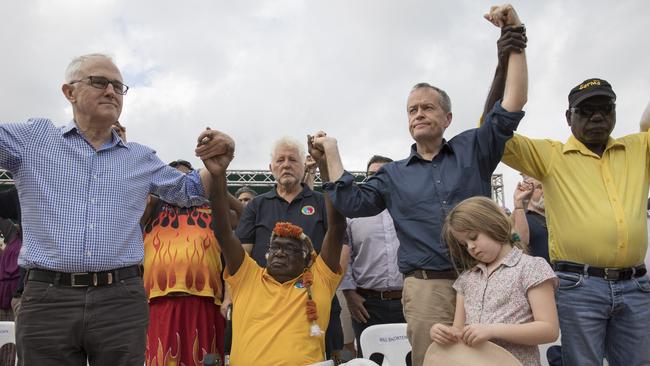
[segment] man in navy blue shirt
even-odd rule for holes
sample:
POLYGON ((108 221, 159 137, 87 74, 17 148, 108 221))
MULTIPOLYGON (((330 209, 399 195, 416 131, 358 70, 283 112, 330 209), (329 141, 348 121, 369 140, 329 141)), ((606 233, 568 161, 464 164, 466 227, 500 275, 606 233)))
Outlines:
MULTIPOLYGON (((426 83, 416 84, 408 95, 407 108, 409 132, 415 141, 408 158, 387 164, 363 185, 353 184, 353 175, 344 171, 338 151, 336 140, 320 132, 315 135, 314 145, 325 153, 332 182, 326 183, 324 187, 330 194, 336 208, 347 217, 359 217, 376 215, 387 208, 392 216, 401 245, 398 252, 399 269, 405 276, 402 301, 408 326, 407 333, 412 346, 412 365, 421 365, 430 342, 429 331, 434 322, 452 324, 455 310, 455 292, 451 286, 456 275, 445 244, 441 240, 441 229, 445 216, 458 202, 473 196, 491 196, 491 175, 499 162, 506 142, 512 135, 524 113, 521 110, 527 99, 527 68, 524 50, 526 37, 515 31, 514 39, 524 44, 519 48, 512 48, 509 56, 505 95, 501 102, 496 103, 480 128, 468 130, 447 141, 442 136, 452 120, 451 103, 447 94, 441 89, 426 83)), ((511 5, 493 8, 486 18, 499 27, 522 25, 511 5)))

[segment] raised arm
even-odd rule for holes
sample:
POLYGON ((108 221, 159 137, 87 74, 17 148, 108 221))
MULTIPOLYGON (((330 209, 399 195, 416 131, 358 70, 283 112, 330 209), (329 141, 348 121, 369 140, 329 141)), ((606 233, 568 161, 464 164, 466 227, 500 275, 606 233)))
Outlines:
MULTIPOLYGON (((320 256, 332 271, 338 273, 341 269, 340 263, 341 253, 345 233, 346 223, 345 217, 338 212, 334 207, 330 199, 328 192, 324 192, 325 205, 326 209, 328 226, 321 249, 320 256)), ((328 162, 329 156, 326 160, 323 150, 314 147, 313 139, 308 138, 308 145, 310 154, 318 164, 321 176, 324 181, 329 180, 329 167, 328 162)), ((332 139, 323 136, 323 146, 326 149, 332 144, 332 139)), ((333 143, 336 147, 335 139, 333 143)))
POLYGON ((308 154, 305 159, 305 173, 303 177, 302 182, 306 184, 309 188, 313 190, 315 185, 316 170, 317 166, 317 162, 308 154))
POLYGON ((514 207, 511 215, 511 219, 514 231, 519 235, 520 241, 523 247, 527 249, 530 239, 530 235, 528 223, 526 216, 526 208, 534 190, 533 184, 523 181, 525 182, 518 182, 517 186, 514 193, 513 198, 514 207))
POLYGON ((488 114, 498 100, 503 98, 506 81, 506 75, 508 67, 509 56, 511 52, 520 53, 525 49, 527 41, 525 26, 506 26, 501 29, 501 36, 497 42, 497 47, 498 63, 495 72, 494 78, 489 91, 484 107, 482 118, 488 114))
MULTIPOLYGON (((197 139, 197 146, 195 150, 195 155, 205 162, 215 157, 222 156, 229 152, 224 149, 228 149, 231 147, 225 145, 223 140, 224 136, 227 137, 232 144, 232 148, 234 153, 234 143, 230 137, 220 132, 207 127, 206 130, 202 131, 197 139)), ((200 177, 204 190, 206 199, 207 198, 211 197, 211 189, 213 186, 212 175, 209 169, 200 169, 199 172, 200 177)), ((225 178, 225 169, 224 171, 224 180, 225 178)))
MULTIPOLYGON (((510 52, 506 74, 504 97, 501 104, 504 109, 510 112, 520 112, 527 101, 527 90, 528 86, 526 57, 524 49, 521 53, 510 52)), ((485 17, 489 21, 501 28, 508 26, 513 26, 517 27, 522 25, 516 12, 510 4, 498 6, 493 6, 490 11, 485 17)))
POLYGON ((640 130, 641 132, 645 132, 649 130, 650 128, 650 103, 649 101, 641 117, 640 124, 640 130))
POLYGON ((234 275, 240 267, 245 255, 239 240, 234 234, 231 227, 230 218, 230 212, 229 195, 226 182, 226 170, 234 156, 234 141, 227 135, 213 130, 212 141, 216 143, 219 147, 221 154, 217 154, 203 160, 205 165, 211 176, 212 186, 211 203, 213 219, 212 222, 212 228, 221 248, 226 264, 226 269, 230 275, 234 275))

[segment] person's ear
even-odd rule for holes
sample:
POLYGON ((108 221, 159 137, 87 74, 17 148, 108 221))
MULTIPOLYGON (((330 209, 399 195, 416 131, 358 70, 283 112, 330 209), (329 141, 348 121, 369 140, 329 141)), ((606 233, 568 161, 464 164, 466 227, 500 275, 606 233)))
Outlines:
POLYGON ((76 99, 73 95, 73 92, 74 88, 72 85, 68 84, 63 84, 61 88, 64 95, 69 102, 73 103, 77 100, 76 99))
POLYGON ((451 113, 453 112, 447 112, 446 115, 446 120, 447 122, 445 126, 443 127, 448 128, 452 121, 453 114, 451 113))

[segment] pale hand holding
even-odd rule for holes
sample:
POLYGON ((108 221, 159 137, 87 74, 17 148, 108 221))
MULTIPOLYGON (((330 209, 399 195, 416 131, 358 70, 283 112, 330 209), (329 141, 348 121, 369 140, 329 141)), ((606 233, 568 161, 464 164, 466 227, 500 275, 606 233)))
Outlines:
POLYGON ((322 147, 318 147, 314 145, 314 139, 325 137, 326 133, 322 131, 319 131, 313 135, 307 135, 307 139, 308 151, 309 154, 315 162, 316 164, 320 163, 321 159, 326 155, 322 147))
POLYGON ((197 146, 195 150, 196 156, 203 160, 229 153, 234 153, 235 147, 234 141, 231 137, 224 133, 207 127, 199 136, 197 140, 197 146))
POLYGON ((232 138, 226 134, 212 129, 208 129, 202 132, 198 139, 198 145, 196 149, 196 155, 203 160, 205 166, 213 176, 218 176, 225 175, 227 169, 230 163, 234 159, 235 144, 232 138))
POLYGON ((485 14, 484 17, 486 19, 496 26, 500 28, 507 26, 518 26, 522 24, 515 10, 511 4, 504 4, 506 5, 492 6, 490 9, 489 13, 485 14))
POLYGON ((493 330, 493 324, 471 324, 464 327, 461 338, 466 345, 471 346, 475 346, 490 340, 494 337, 492 330, 493 330))
POLYGON ((437 323, 432 326, 430 330, 430 336, 433 341, 439 344, 446 345, 454 344, 458 342, 461 338, 462 332, 461 330, 452 326, 448 326, 440 323, 437 323))
POLYGON ((309 145, 309 153, 313 156, 316 161, 320 161, 326 154, 327 149, 330 147, 336 146, 337 140, 334 138, 327 136, 324 132, 320 131, 314 135, 310 137, 308 147, 309 145))

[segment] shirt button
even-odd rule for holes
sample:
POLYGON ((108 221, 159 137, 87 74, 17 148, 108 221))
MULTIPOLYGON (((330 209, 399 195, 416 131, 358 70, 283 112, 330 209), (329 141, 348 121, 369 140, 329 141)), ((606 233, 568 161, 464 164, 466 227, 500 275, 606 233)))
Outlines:
POLYGON ((97 180, 98 178, 98 176, 96 175, 94 175, 92 176, 94 180, 97 180))
POLYGON ((92 223, 88 225, 89 229, 94 229, 94 224, 92 223))
POLYGON ((91 252, 90 251, 86 251, 85 255, 87 256, 91 256, 91 252))
POLYGON ((436 180, 436 183, 439 184, 442 182, 440 180, 436 180))
POLYGON ((447 203, 447 201, 442 201, 442 203, 446 205, 447 203))
POLYGON ((90 200, 92 204, 95 204, 96 203, 96 199, 95 198, 91 198, 91 200, 90 200))
POLYGON ((438 165, 437 164, 433 164, 433 167, 436 168, 437 168, 438 165))

